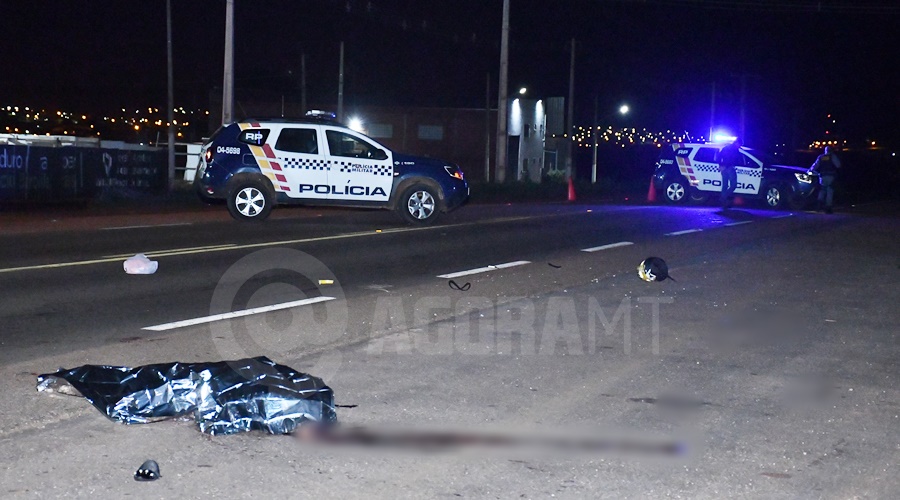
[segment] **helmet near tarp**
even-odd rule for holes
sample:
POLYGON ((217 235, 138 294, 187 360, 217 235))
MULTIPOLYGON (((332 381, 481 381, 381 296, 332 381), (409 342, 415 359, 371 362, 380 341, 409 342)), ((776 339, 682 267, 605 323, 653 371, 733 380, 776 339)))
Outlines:
POLYGON ((670 278, 668 274, 668 267, 666 263, 663 259, 656 257, 648 257, 641 262, 637 269, 639 277, 645 281, 649 282, 658 281, 664 281, 665 279, 670 278))

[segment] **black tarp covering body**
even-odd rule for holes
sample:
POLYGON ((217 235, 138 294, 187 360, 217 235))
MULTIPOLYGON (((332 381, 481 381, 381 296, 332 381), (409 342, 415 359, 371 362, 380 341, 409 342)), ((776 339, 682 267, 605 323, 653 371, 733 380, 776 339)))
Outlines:
POLYGON ((111 419, 128 424, 149 422, 193 413, 201 431, 210 434, 229 434, 252 430, 263 430, 273 434, 287 434, 306 421, 336 423, 333 392, 321 379, 275 363, 264 356, 233 361, 202 363, 171 363, 147 365, 134 368, 90 365, 39 376, 37 390, 54 391, 63 379, 111 419))

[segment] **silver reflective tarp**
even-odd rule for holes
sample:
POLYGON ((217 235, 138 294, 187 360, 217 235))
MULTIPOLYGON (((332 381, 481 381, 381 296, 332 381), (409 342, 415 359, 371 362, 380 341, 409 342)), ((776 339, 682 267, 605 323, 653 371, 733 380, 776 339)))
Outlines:
POLYGON ((336 423, 333 392, 321 379, 277 364, 263 356, 231 361, 200 363, 168 363, 131 367, 88 365, 38 376, 37 391, 71 393, 75 390, 111 419, 127 424, 144 423, 192 414, 202 432, 213 434, 229 434, 252 430, 262 430, 274 434, 288 434, 305 422, 336 423))

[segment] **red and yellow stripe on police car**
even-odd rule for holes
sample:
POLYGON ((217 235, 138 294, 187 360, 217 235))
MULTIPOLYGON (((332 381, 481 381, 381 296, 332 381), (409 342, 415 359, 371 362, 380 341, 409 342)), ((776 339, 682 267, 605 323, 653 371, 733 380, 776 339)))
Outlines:
MULTIPOLYGON (((699 181, 696 177, 689 157, 676 155, 676 161, 680 171, 686 178, 688 178, 691 185, 698 185, 699 181)), ((682 144, 671 145, 676 151, 685 146, 682 144)))
MULTIPOLYGON (((268 144, 261 146, 249 145, 250 150, 262 173, 271 180, 276 191, 289 192, 290 188, 287 184, 287 180, 283 173, 282 167, 279 164, 276 157, 268 144)), ((259 123, 240 123, 240 130, 245 130, 259 127, 259 123)))

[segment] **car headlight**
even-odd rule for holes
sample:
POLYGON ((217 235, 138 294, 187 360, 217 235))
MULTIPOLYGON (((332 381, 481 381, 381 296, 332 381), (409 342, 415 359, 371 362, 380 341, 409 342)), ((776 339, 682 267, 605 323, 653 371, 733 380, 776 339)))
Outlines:
POLYGON ((464 175, 460 168, 456 166, 446 165, 448 166, 444 166, 445 171, 451 176, 459 180, 464 180, 464 175))
POLYGON ((797 180, 803 183, 812 183, 812 176, 808 174, 804 173, 795 173, 795 178, 796 176, 797 180))

